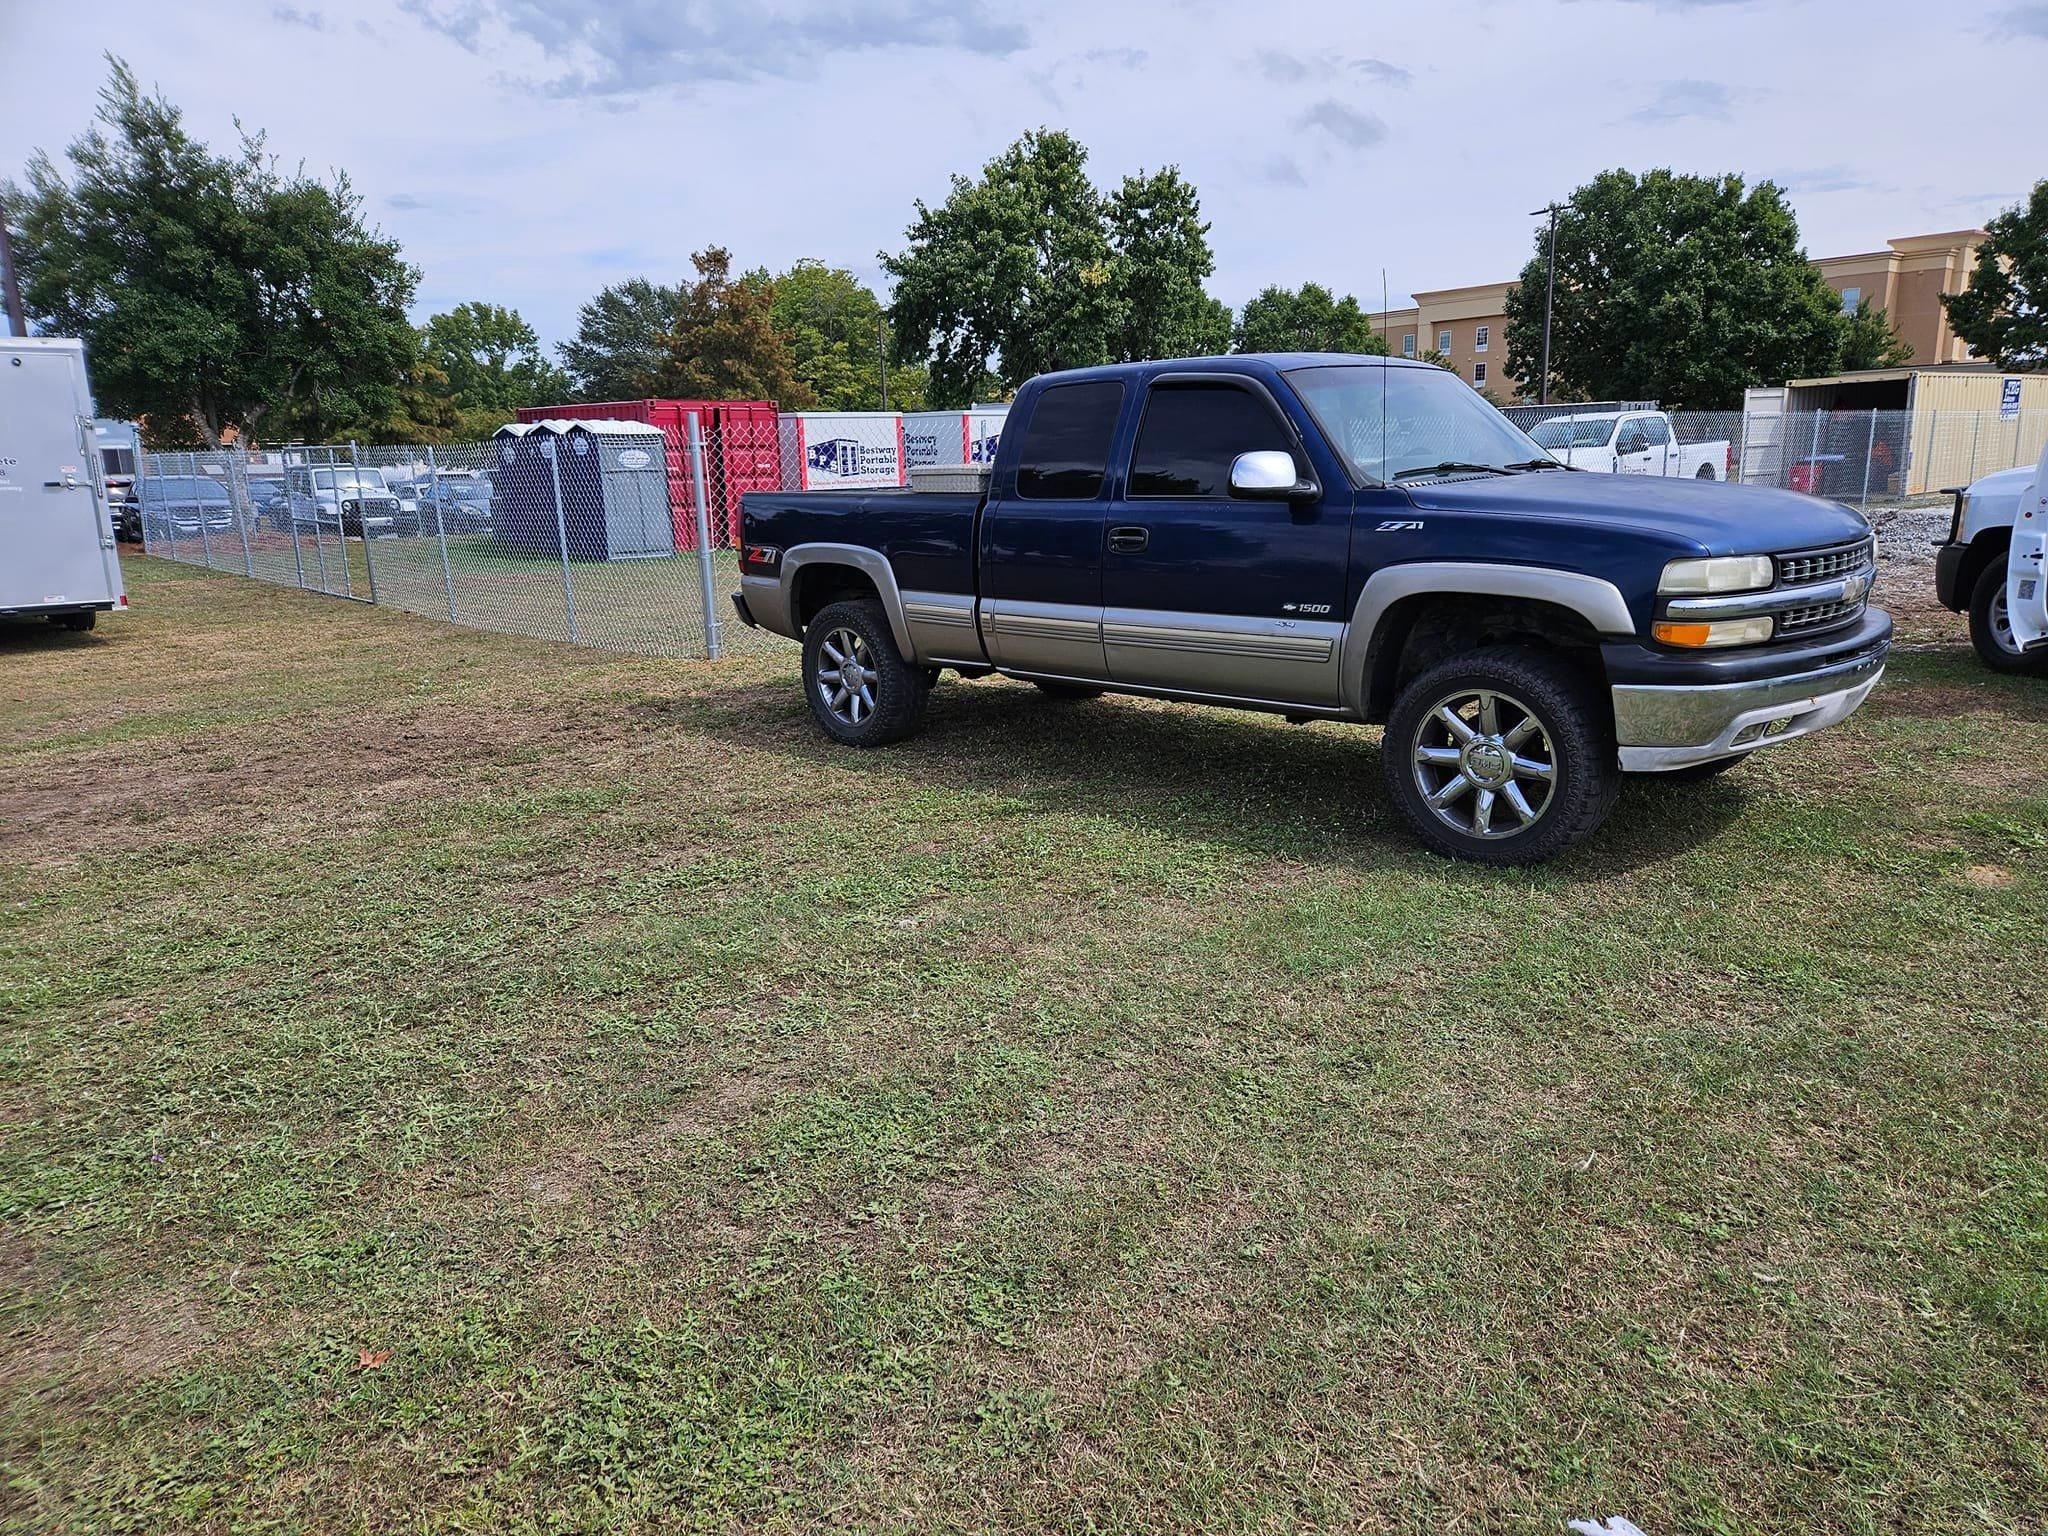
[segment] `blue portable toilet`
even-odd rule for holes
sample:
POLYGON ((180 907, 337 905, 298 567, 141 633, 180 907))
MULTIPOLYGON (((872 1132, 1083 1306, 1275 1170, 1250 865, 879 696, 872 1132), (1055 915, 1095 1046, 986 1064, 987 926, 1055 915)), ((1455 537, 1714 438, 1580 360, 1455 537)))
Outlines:
POLYGON ((508 425, 495 434, 500 462, 494 477, 493 525, 500 542, 537 553, 554 553, 565 540, 570 558, 606 561, 667 556, 676 552, 669 504, 665 441, 659 427, 630 421, 557 419, 508 425), (555 497, 558 475, 561 501, 559 524, 555 497))

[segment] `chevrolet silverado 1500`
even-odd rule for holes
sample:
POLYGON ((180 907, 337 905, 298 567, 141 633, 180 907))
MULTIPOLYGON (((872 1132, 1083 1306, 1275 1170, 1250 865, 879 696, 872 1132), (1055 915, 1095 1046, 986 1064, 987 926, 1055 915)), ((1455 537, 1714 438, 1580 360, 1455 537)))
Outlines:
POLYGON ((1425 363, 1292 354, 1129 364, 1042 376, 1019 391, 984 491, 758 492, 744 497, 740 618, 802 642, 804 690, 820 727, 845 745, 875 746, 910 734, 941 671, 1010 674, 1066 699, 1113 691, 1383 725, 1386 787, 1422 841, 1441 852, 1495 864, 1546 859, 1591 834, 1609 813, 1622 772, 1704 777, 1849 715, 1879 681, 1891 638, 1890 618, 1867 604, 1875 557, 1870 527, 1854 510, 1789 491, 1582 473, 1565 468, 1451 374, 1425 363))

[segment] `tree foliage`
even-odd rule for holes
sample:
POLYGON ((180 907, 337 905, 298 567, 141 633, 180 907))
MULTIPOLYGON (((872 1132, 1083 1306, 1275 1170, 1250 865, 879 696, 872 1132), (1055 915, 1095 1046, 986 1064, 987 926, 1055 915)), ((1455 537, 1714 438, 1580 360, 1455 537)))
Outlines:
POLYGON ((664 397, 719 399, 769 399, 793 409, 809 408, 813 396, 794 374, 789 348, 775 327, 772 314, 772 288, 731 275, 730 251, 715 245, 692 255, 698 278, 683 288, 670 326, 661 339, 660 359, 654 371, 652 394, 664 397))
POLYGON ((889 314, 898 359, 929 359, 932 403, 958 407, 985 393, 990 374, 1010 389, 1036 373, 1142 356, 1182 355, 1219 347, 1225 312, 1200 287, 1214 267, 1196 194, 1174 168, 1130 178, 1105 200, 1086 175, 1087 151, 1063 131, 1029 132, 985 166, 978 181, 955 175, 947 200, 935 209, 919 201, 903 252, 880 257, 896 286, 889 314))
POLYGON ((1330 352, 1384 355, 1388 349, 1353 295, 1338 297, 1318 283, 1308 282, 1295 291, 1271 285, 1247 302, 1239 316, 1233 339, 1234 351, 1251 353, 1284 352, 1330 352))
POLYGON ((2048 179, 2035 184, 2027 201, 2002 212, 1986 225, 1988 238, 1979 249, 1971 281, 1963 293, 1941 298, 1955 332, 1977 355, 2001 367, 2028 370, 2048 369, 2048 179))
POLYGON ((160 95, 145 97, 125 63, 110 56, 111 77, 101 92, 96 126, 68 149, 69 177, 41 151, 27 165, 28 191, 11 196, 25 305, 39 328, 85 340, 101 409, 141 420, 153 445, 218 445, 227 431, 272 438, 333 436, 398 411, 398 386, 415 360, 416 340, 405 312, 418 278, 395 244, 364 227, 360 201, 343 175, 330 184, 278 170, 258 135, 245 134, 235 154, 218 156, 186 131, 180 111, 160 95))
POLYGON ((1874 307, 1868 297, 1860 298, 1854 310, 1842 315, 1840 351, 1836 367, 1843 371, 1897 367, 1911 361, 1914 351, 1912 344, 1899 333, 1885 309, 1874 307))
MULTIPOLYGON (((1747 190, 1741 177, 1614 170, 1578 188, 1557 218, 1557 275, 1552 346, 1552 381, 1591 398, 1651 398, 1691 408, 1733 408, 1750 385, 1829 372, 1837 363, 1843 334, 1839 300, 1800 250, 1796 218, 1777 186, 1766 180, 1747 190)), ((1506 302, 1509 371, 1532 381, 1541 373, 1548 231, 1538 229, 1534 254, 1506 302)))
MULTIPOLYGON (((769 289, 771 321, 789 351, 792 372, 821 410, 873 410, 882 407, 881 365, 884 354, 884 311, 878 296, 850 272, 807 257, 773 279, 762 269, 748 274, 747 279, 769 289)), ((924 406, 928 376, 921 365, 896 363, 888 368, 888 403, 892 409, 920 409, 924 406)))
POLYGON ((573 381, 575 397, 581 401, 603 401, 652 397, 656 375, 665 358, 665 339, 672 332, 682 301, 682 289, 638 277, 605 288, 579 308, 577 335, 556 348, 573 381))
POLYGON ((566 401, 571 385, 566 371, 545 359, 532 327, 514 310, 482 302, 467 302, 430 317, 421 331, 422 360, 441 376, 440 389, 465 414, 496 415, 494 426, 508 420, 521 407, 566 401))

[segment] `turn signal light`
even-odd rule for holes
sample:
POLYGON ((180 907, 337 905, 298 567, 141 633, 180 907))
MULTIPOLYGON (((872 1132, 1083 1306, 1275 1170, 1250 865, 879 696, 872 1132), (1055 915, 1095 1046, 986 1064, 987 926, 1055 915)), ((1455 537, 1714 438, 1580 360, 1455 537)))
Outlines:
POLYGON ((1708 648, 1760 643, 1771 638, 1773 621, 1767 617, 1715 622, 1655 622, 1652 627, 1652 637, 1663 644, 1692 648, 1708 648))

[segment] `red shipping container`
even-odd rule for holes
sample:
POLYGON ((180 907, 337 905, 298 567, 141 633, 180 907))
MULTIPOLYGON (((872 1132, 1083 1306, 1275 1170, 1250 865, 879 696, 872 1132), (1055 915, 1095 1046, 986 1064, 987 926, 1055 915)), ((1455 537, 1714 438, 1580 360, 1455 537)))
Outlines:
POLYGON ((561 419, 609 419, 642 422, 660 428, 665 439, 671 513, 677 550, 696 549, 694 486, 688 454, 688 417, 695 411, 706 442, 707 524, 713 546, 736 546, 740 530, 740 496, 748 491, 781 489, 776 402, 650 399, 519 408, 517 416, 520 422, 561 419))

